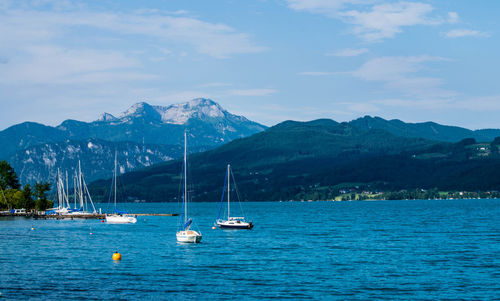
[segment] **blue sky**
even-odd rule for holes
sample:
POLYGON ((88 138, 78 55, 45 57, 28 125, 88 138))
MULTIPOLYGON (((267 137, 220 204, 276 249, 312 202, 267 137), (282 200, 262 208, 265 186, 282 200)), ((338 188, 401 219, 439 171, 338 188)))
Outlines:
POLYGON ((37 0, 31 1, 0 1, 0 129, 26 120, 56 125, 68 118, 86 121, 96 120, 102 111, 118 115, 139 100, 162 106, 199 97, 212 98, 229 111, 267 125, 272 125, 285 120, 308 120, 323 118, 345 121, 368 115, 411 122, 433 121, 470 128, 500 128, 500 45, 498 37, 500 1, 480 1, 456 0, 424 1, 334 0, 188 1, 90 1, 85 2, 37 0))

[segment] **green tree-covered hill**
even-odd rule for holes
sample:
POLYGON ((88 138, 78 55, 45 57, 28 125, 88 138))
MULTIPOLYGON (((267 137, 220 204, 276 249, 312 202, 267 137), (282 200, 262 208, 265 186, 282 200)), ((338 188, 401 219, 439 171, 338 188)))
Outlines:
MULTIPOLYGON (((338 194, 341 188, 351 185, 362 186, 372 190, 388 190, 426 188, 480 190, 500 188, 500 157, 497 143, 478 143, 472 138, 456 143, 437 142, 420 138, 399 137, 381 129, 362 130, 348 123, 340 123, 330 120, 323 119, 309 122, 298 122, 288 121, 246 138, 235 140, 214 150, 192 155, 189 159, 189 170, 193 201, 217 201, 223 184, 226 165, 231 163, 243 199, 254 201, 271 201, 295 199, 329 199, 338 194)), ((182 162, 177 160, 125 174, 120 179, 126 194, 132 199, 143 199, 149 201, 175 201, 178 196, 182 162)), ((109 191, 109 180, 93 182, 92 189, 97 197, 105 197, 109 191)))

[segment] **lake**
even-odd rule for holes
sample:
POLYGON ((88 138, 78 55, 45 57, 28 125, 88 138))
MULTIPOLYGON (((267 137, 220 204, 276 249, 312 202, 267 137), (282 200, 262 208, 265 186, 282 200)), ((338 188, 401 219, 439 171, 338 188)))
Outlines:
MULTIPOLYGON (((159 217, 139 216, 136 225, 109 225, 96 220, 35 220, 23 218, 0 218, 0 292, 3 299, 96 299, 150 300, 243 299, 437 299, 494 299, 500 297, 500 200, 483 200, 451 200, 340 202, 280 202, 242 203, 245 213, 255 224, 254 230, 211 230, 219 209, 218 203, 190 203, 190 214, 204 237, 201 244, 181 244, 176 242, 177 217, 159 217), (111 257, 116 250, 123 255, 122 261, 114 262, 111 257)), ((179 205, 174 203, 150 204, 120 204, 131 213, 178 213, 179 205)), ((233 203, 234 214, 238 213, 239 204, 233 203)))

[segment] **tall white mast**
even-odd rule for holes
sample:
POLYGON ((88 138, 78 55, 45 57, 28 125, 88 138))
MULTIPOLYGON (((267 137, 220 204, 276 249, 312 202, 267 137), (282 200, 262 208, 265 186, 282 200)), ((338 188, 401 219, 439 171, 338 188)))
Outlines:
POLYGON ((60 178, 60 172, 58 167, 57 172, 57 191, 58 205, 58 209, 60 209, 62 208, 61 203, 61 195, 60 178))
POLYGON ((65 173, 66 177, 66 198, 67 208, 70 208, 69 201, 69 191, 68 178, 68 174, 67 169, 65 173))
POLYGON ((74 179, 73 177, 74 183, 73 189, 74 191, 74 209, 78 209, 76 208, 77 192, 77 172, 75 169, 74 179))
POLYGON ((79 192, 80 204, 80 208, 82 208, 84 207, 83 194, 82 175, 81 170, 81 164, 79 159, 78 170, 78 180, 79 192))
POLYGON ((187 139, 186 130, 184 133, 184 196, 185 212, 184 216, 185 220, 184 222, 187 223, 187 139))
POLYGON ((117 187, 116 189, 117 185, 117 152, 115 149, 115 153, 114 172, 114 199, 115 211, 116 209, 117 187))
POLYGON ((230 166, 228 163, 227 170, 227 177, 228 193, 228 222, 230 219, 230 166))

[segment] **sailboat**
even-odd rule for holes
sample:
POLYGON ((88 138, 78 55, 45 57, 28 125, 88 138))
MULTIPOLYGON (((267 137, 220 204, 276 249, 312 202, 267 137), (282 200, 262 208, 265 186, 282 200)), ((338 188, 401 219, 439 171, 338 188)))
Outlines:
POLYGON ((118 210, 116 205, 117 193, 117 153, 115 150, 114 172, 113 183, 114 181, 114 213, 110 214, 106 214, 105 218, 107 223, 113 224, 117 224, 136 223, 137 219, 135 217, 128 215, 126 215, 126 212, 120 211, 118 210))
POLYGON ((187 139, 186 132, 184 132, 184 177, 183 187, 184 185, 183 193, 183 203, 184 211, 180 219, 179 229, 176 234, 177 241, 187 243, 199 243, 202 238, 202 234, 199 232, 190 229, 193 220, 190 218, 188 218, 187 205, 188 200, 187 193, 187 139))
POLYGON ((88 215, 97 214, 97 211, 95 207, 86 184, 83 174, 81 171, 81 164, 78 160, 78 171, 75 175, 75 185, 74 189, 75 197, 75 209, 70 210, 70 215, 88 215), (80 204, 80 208, 76 209, 76 201, 78 197, 80 204), (87 211, 89 208, 88 203, 89 201, 92 207, 92 212, 87 211))
POLYGON ((50 212, 50 214, 54 214, 65 215, 70 214, 71 210, 69 203, 68 183, 67 182, 68 181, 67 176, 67 172, 66 174, 66 188, 65 188, 63 180, 60 173, 59 169, 58 168, 57 175, 57 200, 58 205, 57 207, 46 210, 46 212, 50 212))
MULTIPOLYGON (((227 173, 226 177, 227 181, 227 219, 225 220, 220 218, 221 209, 224 196, 225 188, 223 192, 221 199, 221 205, 219 211, 219 217, 216 222, 219 227, 225 229, 253 229, 253 222, 246 222, 244 217, 230 217, 230 187, 231 169, 229 163, 227 166, 227 173)), ((234 181, 234 176, 233 179, 234 181)))

